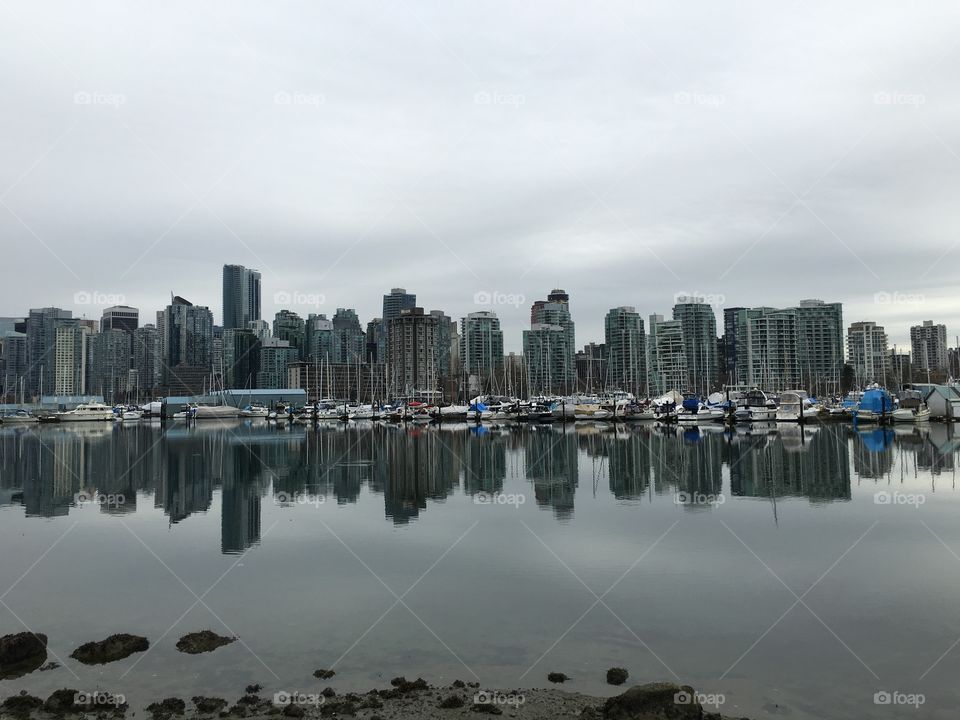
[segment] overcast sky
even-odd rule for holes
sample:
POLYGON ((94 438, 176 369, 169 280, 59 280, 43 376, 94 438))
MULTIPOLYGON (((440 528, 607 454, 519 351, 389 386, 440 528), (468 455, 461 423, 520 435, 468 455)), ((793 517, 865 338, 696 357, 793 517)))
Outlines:
POLYGON ((381 295, 395 285, 417 293, 420 305, 459 316, 492 308, 502 317, 507 350, 519 350, 531 303, 556 286, 569 291, 579 344, 602 339, 605 310, 622 305, 668 316, 676 293, 700 293, 718 305, 791 305, 808 296, 845 303, 844 323, 870 319, 885 325, 893 343, 907 343, 909 325, 927 318, 946 323, 950 336, 960 332, 958 182, 960 178, 960 5, 951 2, 883 3, 548 2, 158 3, 4 2, 0 8, 0 235, 3 239, 0 315, 23 315, 28 308, 55 304, 98 319, 104 303, 124 299, 150 321, 172 292, 210 307, 221 322, 221 266, 227 261, 261 269, 266 319, 284 302, 303 315, 355 306, 363 323, 380 313, 381 295))

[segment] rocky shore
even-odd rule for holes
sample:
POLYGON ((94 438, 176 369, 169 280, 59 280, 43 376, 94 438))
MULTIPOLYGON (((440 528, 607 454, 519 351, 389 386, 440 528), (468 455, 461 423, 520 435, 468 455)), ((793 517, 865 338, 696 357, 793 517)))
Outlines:
MULTIPOLYGON (((244 694, 235 700, 219 697, 196 696, 188 698, 168 697, 146 705, 145 714, 153 720, 178 720, 182 718, 234 719, 341 718, 376 720, 473 718, 487 715, 544 720, 574 718, 580 720, 731 720, 703 708, 704 697, 690 687, 667 683, 638 684, 613 697, 605 698, 563 691, 557 687, 569 678, 561 672, 550 672, 545 677, 555 688, 491 689, 458 680, 445 687, 432 686, 423 679, 393 678, 389 688, 373 689, 365 693, 339 692, 332 686, 312 690, 265 693, 260 685, 246 686, 244 694)), ((84 692, 64 687, 43 698, 22 691, 0 700, 0 720, 66 720, 95 717, 99 720, 117 720, 138 715, 120 694, 84 692)), ((11 680, 42 668, 47 656, 45 635, 24 633, 0 637, 0 676, 11 680)), ((79 646, 70 657, 86 664, 106 664, 149 649, 148 639, 124 633, 79 646)), ((176 647, 184 654, 211 652, 235 640, 206 630, 182 637, 176 647)), ((606 682, 615 686, 624 684, 630 674, 626 668, 609 668, 606 682)), ((337 674, 333 670, 319 669, 313 673, 318 680, 329 681, 337 674)))

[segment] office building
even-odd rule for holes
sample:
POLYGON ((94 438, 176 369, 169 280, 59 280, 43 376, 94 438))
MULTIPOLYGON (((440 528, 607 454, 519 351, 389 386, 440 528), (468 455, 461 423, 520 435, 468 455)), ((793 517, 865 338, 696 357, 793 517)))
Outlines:
POLYGON ((259 272, 240 265, 223 265, 223 328, 228 329, 242 329, 247 328, 249 322, 261 320, 261 276, 259 272))

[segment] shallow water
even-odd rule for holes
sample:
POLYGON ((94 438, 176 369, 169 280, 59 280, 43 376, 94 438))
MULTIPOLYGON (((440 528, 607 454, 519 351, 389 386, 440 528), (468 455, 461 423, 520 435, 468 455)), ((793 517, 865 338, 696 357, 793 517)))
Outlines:
POLYGON ((960 695, 953 681, 960 664, 960 539, 956 466, 960 437, 951 425, 892 431, 839 425, 750 429, 574 426, 495 428, 359 425, 280 429, 260 421, 223 424, 0 428, 0 635, 28 628, 49 635, 51 656, 64 667, 0 682, 2 696, 23 688, 42 695, 61 687, 124 693, 134 706, 167 695, 219 694, 235 699, 249 682, 276 690, 369 689, 401 674, 439 684, 458 678, 500 688, 545 686, 547 671, 562 671, 573 678, 563 689, 611 695, 603 677, 608 666, 628 667, 631 681, 679 680, 723 700, 723 714, 756 717, 952 717, 960 695), (74 647, 116 632, 143 634, 153 643, 149 651, 107 666, 86 667, 68 658, 74 647), (181 634, 207 628, 241 640, 207 655, 183 656, 173 647, 181 634), (877 692, 921 693, 923 707, 874 703, 877 692), (337 676, 317 682, 312 670, 334 667, 337 676))

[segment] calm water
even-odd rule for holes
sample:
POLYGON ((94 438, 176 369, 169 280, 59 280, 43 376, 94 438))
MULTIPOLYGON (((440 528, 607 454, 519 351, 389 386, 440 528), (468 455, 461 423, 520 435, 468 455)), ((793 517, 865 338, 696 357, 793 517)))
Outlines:
POLYGON ((418 428, 375 425, 280 429, 263 423, 216 424, 177 426, 0 428, 0 632, 43 631, 64 667, 0 683, 2 696, 23 688, 42 694, 62 686, 123 692, 134 704, 172 694, 218 693, 235 699, 247 683, 314 693, 322 685, 366 690, 400 674, 440 683, 459 678, 497 687, 544 686, 547 671, 562 671, 573 677, 566 689, 606 694, 605 668, 624 665, 634 681, 681 680, 704 692, 725 695, 724 714, 757 717, 954 717, 960 694, 954 680, 960 669, 960 587, 960 492, 956 489, 957 429, 939 424, 924 430, 856 430, 846 425, 726 432, 642 427, 418 428), (119 663, 89 668, 67 658, 75 646, 118 631, 146 635, 153 648, 119 663), (185 656, 173 648, 181 634, 207 628, 242 639, 209 655, 185 656), (925 694, 921 710, 873 703, 877 691, 925 694), (336 666, 337 677, 317 685, 312 670, 336 666))

